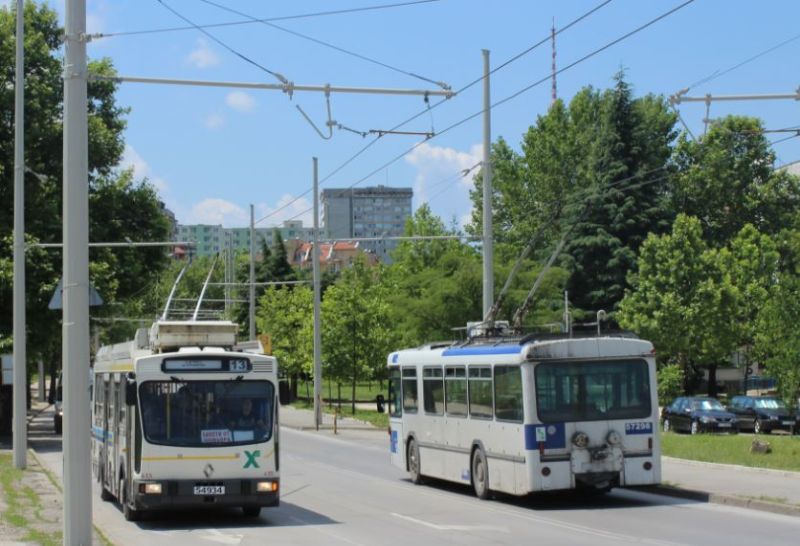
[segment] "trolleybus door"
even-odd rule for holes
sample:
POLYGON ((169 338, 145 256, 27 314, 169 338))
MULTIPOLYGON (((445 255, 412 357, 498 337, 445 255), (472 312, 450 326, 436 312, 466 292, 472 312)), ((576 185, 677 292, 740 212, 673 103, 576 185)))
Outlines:
POLYGON ((405 466, 405 450, 402 421, 402 404, 400 368, 392 367, 389 371, 389 383, 388 401, 389 427, 390 455, 392 464, 402 468, 405 466))

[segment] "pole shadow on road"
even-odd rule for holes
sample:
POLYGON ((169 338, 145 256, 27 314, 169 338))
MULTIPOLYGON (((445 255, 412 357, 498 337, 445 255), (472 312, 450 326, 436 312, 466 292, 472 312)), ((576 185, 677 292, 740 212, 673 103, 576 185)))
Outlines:
POLYGON ((135 523, 141 530, 150 531, 188 531, 209 529, 252 528, 265 528, 294 527, 312 525, 328 525, 340 523, 322 514, 307 509, 294 504, 282 501, 278 508, 264 508, 259 517, 255 518, 244 517, 239 509, 235 508, 181 509, 164 510, 146 513, 144 520, 135 523))

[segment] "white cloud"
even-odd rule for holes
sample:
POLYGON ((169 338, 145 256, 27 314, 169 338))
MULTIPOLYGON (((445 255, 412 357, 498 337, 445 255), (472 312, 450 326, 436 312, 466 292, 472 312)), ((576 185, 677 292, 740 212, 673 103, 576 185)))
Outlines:
POLYGON ((120 166, 125 169, 133 167, 135 179, 147 178, 150 183, 154 186, 162 197, 169 191, 169 187, 165 180, 159 177, 153 175, 152 171, 149 165, 139 153, 135 149, 132 145, 126 143, 120 166))
POLYGON ((470 147, 469 151, 462 151, 448 147, 433 146, 424 142, 405 157, 405 161, 417 169, 414 186, 414 197, 418 205, 447 195, 448 210, 439 210, 438 213, 444 215, 446 222, 454 213, 453 207, 461 207, 456 214, 462 226, 470 221, 471 213, 471 203, 469 199, 469 191, 473 186, 473 177, 477 169, 466 176, 461 176, 462 172, 473 167, 482 160, 482 148, 479 143, 470 147), (462 209, 468 209, 465 214, 462 209))
POLYGON ((196 48, 187 56, 186 61, 196 67, 202 69, 210 67, 219 64, 219 57, 209 46, 206 40, 202 39, 198 39, 196 48))
POLYGON ((248 112, 254 110, 256 105, 255 99, 250 95, 241 91, 231 91, 226 97, 226 104, 233 109, 242 112, 248 112))
POLYGON ((241 226, 249 223, 249 213, 237 205, 227 200, 216 198, 206 198, 198 203, 194 204, 188 214, 188 218, 184 219, 186 224, 221 224, 226 227, 237 226, 241 226))
POLYGON ((210 129, 216 129, 220 127, 224 124, 225 119, 222 115, 217 113, 214 113, 207 116, 204 121, 205 126, 210 129))
POLYGON ((260 225, 278 225, 287 220, 302 220, 304 226, 313 226, 313 205, 307 198, 300 198, 296 200, 294 196, 290 194, 285 194, 280 197, 276 204, 272 205, 265 203, 260 203, 256 205, 256 220, 269 215, 260 225))

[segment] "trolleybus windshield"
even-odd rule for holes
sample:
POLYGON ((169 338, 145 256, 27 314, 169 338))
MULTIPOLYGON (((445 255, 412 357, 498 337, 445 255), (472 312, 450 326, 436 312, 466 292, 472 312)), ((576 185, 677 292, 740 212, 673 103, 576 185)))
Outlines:
POLYGON ((564 361, 540 363, 535 372, 537 410, 541 422, 565 422, 644 418, 651 415, 651 398, 647 362, 638 359, 622 361, 596 361, 576 362, 564 361))
POLYGON ((141 385, 139 398, 144 435, 148 442, 155 444, 194 447, 208 447, 263 442, 271 439, 273 424, 274 385, 267 381, 206 381, 200 380, 174 381, 146 381, 141 385))

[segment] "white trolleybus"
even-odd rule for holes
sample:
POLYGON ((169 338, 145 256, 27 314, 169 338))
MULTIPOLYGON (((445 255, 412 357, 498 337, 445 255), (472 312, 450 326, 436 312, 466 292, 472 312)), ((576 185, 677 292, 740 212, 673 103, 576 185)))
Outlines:
POLYGON ((550 490, 583 489, 605 492, 611 488, 659 483, 661 476, 655 358, 652 343, 631 337, 613 335, 581 338, 473 337, 462 343, 435 344, 391 353, 388 358, 389 376, 390 451, 392 463, 408 471, 414 483, 420 483, 425 476, 472 485, 478 498, 488 498, 492 490, 517 495, 550 490))
POLYGON ((237 348, 235 344, 237 325, 226 321, 158 321, 149 330, 140 329, 133 341, 100 348, 96 357, 92 403, 93 471, 100 484, 102 500, 118 499, 127 520, 136 520, 143 512, 167 507, 238 506, 249 516, 258 516, 262 507, 279 505, 279 460, 277 366, 275 358, 261 354, 259 342, 252 342, 237 348))

